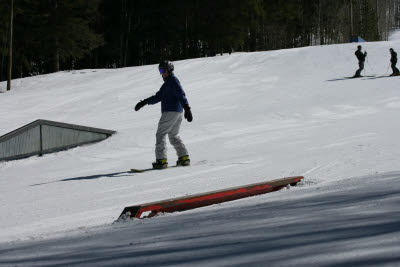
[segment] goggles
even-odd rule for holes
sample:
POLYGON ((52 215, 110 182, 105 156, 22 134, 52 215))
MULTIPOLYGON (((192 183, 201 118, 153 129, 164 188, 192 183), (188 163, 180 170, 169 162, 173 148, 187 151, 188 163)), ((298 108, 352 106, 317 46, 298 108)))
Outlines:
POLYGON ((162 68, 158 70, 160 71, 159 72, 162 74, 166 73, 166 70, 162 68))

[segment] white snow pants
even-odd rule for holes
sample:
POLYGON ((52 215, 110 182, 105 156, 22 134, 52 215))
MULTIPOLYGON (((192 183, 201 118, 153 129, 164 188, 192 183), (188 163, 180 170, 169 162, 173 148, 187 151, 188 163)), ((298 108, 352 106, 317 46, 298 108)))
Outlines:
POLYGON ((183 156, 188 155, 188 152, 180 137, 178 136, 182 120, 183 120, 183 116, 181 112, 163 112, 159 122, 157 131, 156 136, 156 146, 155 151, 156 159, 167 159, 167 151, 166 136, 168 135, 170 143, 175 149, 179 158, 183 156))

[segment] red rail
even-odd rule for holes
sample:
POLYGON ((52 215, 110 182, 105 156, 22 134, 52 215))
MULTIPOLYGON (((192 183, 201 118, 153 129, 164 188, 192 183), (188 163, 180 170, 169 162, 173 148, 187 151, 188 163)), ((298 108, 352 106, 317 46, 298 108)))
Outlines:
POLYGON ((261 183, 253 184, 216 191, 178 198, 127 207, 124 209, 119 218, 123 219, 126 218, 147 218, 152 217, 159 213, 168 213, 187 210, 210 205, 234 200, 247 197, 263 194, 279 190, 288 185, 295 185, 305 177, 301 176, 296 176, 294 177, 288 177, 261 183))

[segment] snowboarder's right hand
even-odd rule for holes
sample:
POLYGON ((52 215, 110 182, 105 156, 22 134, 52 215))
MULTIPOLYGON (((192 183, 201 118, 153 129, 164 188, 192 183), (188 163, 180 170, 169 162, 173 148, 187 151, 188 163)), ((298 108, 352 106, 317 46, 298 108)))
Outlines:
POLYGON ((147 104, 147 100, 143 100, 138 103, 137 104, 135 107, 135 111, 138 111, 147 104))

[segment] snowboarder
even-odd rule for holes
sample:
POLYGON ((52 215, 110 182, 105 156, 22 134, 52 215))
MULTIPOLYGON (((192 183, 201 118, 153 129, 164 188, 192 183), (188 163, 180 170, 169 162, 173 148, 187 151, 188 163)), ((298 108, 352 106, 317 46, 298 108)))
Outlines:
POLYGON ((159 71, 162 76, 164 83, 156 94, 148 98, 141 101, 135 106, 135 110, 138 111, 147 104, 152 105, 161 101, 161 108, 162 114, 158 124, 158 127, 156 135, 156 146, 155 150, 156 160, 153 164, 153 169, 163 169, 168 167, 166 141, 166 136, 168 135, 170 142, 176 150, 178 157, 177 166, 186 166, 190 165, 190 161, 188 152, 180 137, 178 136, 182 120, 182 113, 184 110, 184 117, 190 123, 193 119, 193 118, 189 104, 184 91, 178 79, 174 74, 174 66, 172 62, 168 61, 162 61, 159 65, 159 71))
POLYGON ((359 62, 359 69, 358 69, 353 77, 356 78, 361 77, 361 73, 364 68, 364 64, 366 56, 367 56, 367 52, 365 51, 363 54, 361 51, 362 48, 361 45, 358 45, 358 49, 355 53, 356 56, 359 62))
POLYGON ((397 54, 392 47, 391 49, 390 47, 391 59, 391 67, 393 71, 393 73, 389 76, 396 76, 400 75, 400 71, 399 70, 396 66, 397 62, 397 54))

